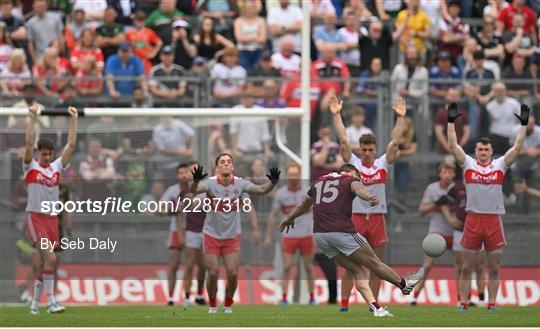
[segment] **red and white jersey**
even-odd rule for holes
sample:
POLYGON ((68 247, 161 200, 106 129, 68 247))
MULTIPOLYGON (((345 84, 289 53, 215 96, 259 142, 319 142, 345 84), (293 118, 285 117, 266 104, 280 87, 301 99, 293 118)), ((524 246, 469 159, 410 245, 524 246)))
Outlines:
MULTIPOLYGON (((452 226, 447 222, 439 207, 437 207, 433 210, 424 216, 429 219, 430 223, 428 233, 438 233, 444 235, 452 235, 454 230, 452 226)), ((433 204, 443 196, 448 195, 449 191, 455 186, 454 182, 445 188, 438 181, 432 183, 428 185, 423 195, 422 202, 429 204, 433 204)))
POLYGON ((34 158, 28 165, 23 163, 23 167, 24 179, 28 195, 28 201, 25 211, 30 212, 43 213, 42 208, 42 203, 46 201, 49 202, 54 202, 59 200, 59 186, 61 177, 61 173, 64 168, 62 166, 62 159, 59 157, 47 167, 41 166, 34 158))
MULTIPOLYGON (((300 188, 296 190, 292 190, 287 186, 283 186, 276 191, 273 202, 272 209, 274 210, 279 209, 284 215, 289 215, 295 207, 303 201, 310 188, 302 184, 300 188)), ((311 211, 302 215, 295 220, 294 228, 287 233, 286 231, 282 232, 282 236, 291 237, 302 237, 311 236, 313 233, 313 215, 311 211)))
MULTIPOLYGON (((170 205, 170 201, 175 208, 182 192, 182 189, 179 183, 176 184, 168 187, 162 196, 159 202, 169 202, 167 205, 169 211, 173 211, 174 208, 170 209, 169 203, 170 205)), ((177 224, 176 215, 172 216, 169 216, 170 223, 169 228, 170 231, 177 231, 178 229, 177 224)), ((164 207, 164 205, 161 206, 164 207)))
POLYGON ((386 195, 385 191, 389 165, 386 159, 386 154, 384 154, 375 160, 371 166, 365 165, 356 155, 352 154, 349 163, 355 166, 359 173, 361 182, 365 185, 366 189, 378 198, 380 203, 376 207, 371 207, 368 202, 356 197, 353 203, 353 213, 372 214, 387 213, 386 195))
POLYGON ((231 239, 241 234, 241 220, 243 209, 243 199, 246 199, 244 194, 249 189, 256 185, 251 182, 235 176, 234 175, 227 186, 217 176, 213 176, 199 184, 207 188, 206 196, 213 201, 212 210, 207 213, 203 228, 203 233, 218 239, 231 239))
POLYGON ((465 183, 467 196, 466 211, 482 214, 504 214, 505 210, 502 186, 507 168, 504 161, 504 156, 493 160, 484 166, 480 165, 478 161, 467 155, 463 167, 463 175, 465 183))

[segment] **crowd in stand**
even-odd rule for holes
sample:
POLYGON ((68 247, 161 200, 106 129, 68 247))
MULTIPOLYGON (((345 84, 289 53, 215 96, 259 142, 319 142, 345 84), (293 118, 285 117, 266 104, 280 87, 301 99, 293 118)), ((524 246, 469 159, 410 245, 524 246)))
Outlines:
MULTIPOLYGON (((470 150, 471 142, 481 135, 490 135, 497 154, 503 152, 514 135, 517 122, 512 113, 518 113, 520 102, 535 107, 540 100, 540 90, 537 81, 540 71, 540 50, 538 46, 540 5, 538 1, 514 0, 447 1, 443 0, 160 0, 53 0, 0 0, 0 84, 4 106, 25 107, 47 95, 46 106, 82 106, 183 107, 196 105, 184 100, 200 97, 201 79, 211 79, 208 105, 214 107, 274 108, 300 106, 301 25, 304 18, 301 6, 309 6, 312 23, 310 100, 314 141, 312 152, 313 173, 323 173, 340 167, 339 147, 334 141, 328 106, 329 97, 336 94, 350 105, 345 114, 351 120, 347 133, 354 147, 362 133, 377 133, 378 98, 382 85, 388 88, 391 103, 400 95, 408 102, 408 128, 402 137, 401 155, 411 155, 417 152, 415 131, 420 109, 426 111, 434 124, 434 150, 442 154, 448 153, 445 123, 447 102, 458 102, 465 113, 456 123, 460 144, 470 150), (470 26, 468 18, 478 18, 482 24, 470 26)), ((106 131, 118 128, 112 118, 102 118, 93 124, 103 133, 88 133, 82 152, 87 155, 80 163, 80 175, 83 180, 115 178, 114 161, 126 155, 162 155, 172 157, 189 158, 193 155, 195 130, 179 119, 163 118, 151 126, 141 118, 133 118, 133 126, 141 129, 129 134, 108 136, 106 131)), ((209 157, 227 150, 241 159, 239 166, 247 173, 253 160, 276 161, 272 127, 266 120, 242 118, 225 127, 219 124, 212 126, 208 138, 209 157)), ((523 163, 516 165, 527 179, 540 154, 540 130, 533 117, 523 163)), ((397 164, 396 169, 397 188, 403 196, 411 179, 408 163, 397 164)), ((19 157, 23 141, 5 133, 1 149, 19 157)), ((62 118, 43 118, 39 123, 46 131, 63 128, 62 118)), ((14 117, 1 124, 10 129, 24 128, 24 121, 14 117)), ((120 170, 123 177, 140 175, 140 167, 120 170)), ((64 141, 56 135, 59 146, 64 141)))

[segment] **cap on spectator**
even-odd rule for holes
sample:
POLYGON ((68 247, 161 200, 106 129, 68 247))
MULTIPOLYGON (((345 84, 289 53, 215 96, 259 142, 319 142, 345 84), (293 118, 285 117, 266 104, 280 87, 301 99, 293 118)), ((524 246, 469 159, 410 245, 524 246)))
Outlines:
POLYGON ((134 20, 139 20, 137 21, 145 20, 147 16, 145 12, 142 10, 137 10, 134 14, 134 20))
POLYGON ((476 50, 473 54, 473 59, 476 60, 481 59, 485 59, 485 55, 483 50, 479 49, 481 50, 476 50))
POLYGON ((451 60, 451 57, 449 53, 445 51, 441 51, 440 53, 439 51, 438 58, 440 60, 451 60))
POLYGON ((456 6, 461 7, 461 1, 456 0, 452 0, 448 2, 448 6, 456 6))
POLYGON ((195 57, 192 64, 195 65, 204 65, 206 63, 206 59, 202 57, 198 56, 196 57, 195 57))
POLYGON ((186 21, 182 19, 177 19, 179 20, 176 20, 172 23, 172 27, 175 28, 180 28, 178 27, 185 28, 189 28, 189 23, 186 21))
POLYGON ((127 41, 122 41, 119 45, 119 50, 123 52, 127 52, 131 50, 131 46, 129 42, 127 41))
POLYGON ((161 50, 161 54, 164 55, 169 55, 173 54, 173 48, 169 45, 165 45, 161 50))

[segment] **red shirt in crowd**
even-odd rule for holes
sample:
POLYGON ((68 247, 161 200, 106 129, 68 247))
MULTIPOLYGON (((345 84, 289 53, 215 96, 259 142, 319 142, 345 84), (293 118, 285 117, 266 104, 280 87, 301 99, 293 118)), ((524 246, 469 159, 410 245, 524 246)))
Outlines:
MULTIPOLYGON (((334 57, 330 63, 327 63, 322 60, 315 61, 312 65, 312 70, 311 75, 313 79, 336 78, 350 78, 350 72, 346 63, 342 60, 336 57, 334 57)), ((343 83, 342 81, 325 81, 320 83, 321 87, 322 93, 325 94, 331 89, 335 90, 336 94, 341 94, 343 83)))
POLYGON ((510 4, 509 6, 503 9, 499 12, 498 21, 503 22, 506 30, 510 30, 512 27, 512 18, 515 13, 521 13, 524 18, 524 33, 532 33, 535 26, 536 20, 536 16, 534 10, 527 6, 524 6, 521 11, 518 11, 514 4, 510 4))

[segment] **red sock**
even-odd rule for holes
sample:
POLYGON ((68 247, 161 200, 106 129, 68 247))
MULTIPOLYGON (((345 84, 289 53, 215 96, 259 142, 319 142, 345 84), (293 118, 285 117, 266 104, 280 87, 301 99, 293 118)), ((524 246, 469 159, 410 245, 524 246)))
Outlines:
POLYGON ((344 308, 348 308, 349 306, 349 299, 342 299, 341 302, 341 306, 344 308))
POLYGON ((310 301, 313 301, 314 299, 314 293, 310 293, 310 301))
POLYGON ((418 297, 420 293, 419 291, 415 290, 413 294, 413 296, 415 299, 418 298, 418 297))
POLYGON ((465 309, 468 309, 468 303, 464 302, 461 302, 460 305, 462 307, 465 309))
POLYGON ((234 302, 232 297, 226 297, 225 300, 224 307, 230 307, 232 306, 234 302))
POLYGON ((283 301, 287 301, 287 293, 283 293, 282 295, 282 299, 283 301))
POLYGON ((169 291, 169 298, 172 299, 174 294, 174 289, 173 289, 169 291))
POLYGON ((374 310, 376 310, 380 308, 380 306, 377 301, 374 302, 370 304, 376 309, 374 310))
POLYGON ((197 294, 199 295, 203 295, 204 289, 205 288, 201 287, 199 289, 198 287, 197 294))
POLYGON ((215 297, 213 298, 209 298, 209 303, 210 307, 217 307, 217 301, 215 297))
POLYGON ((495 303, 488 303, 487 308, 490 309, 495 307, 495 303))

